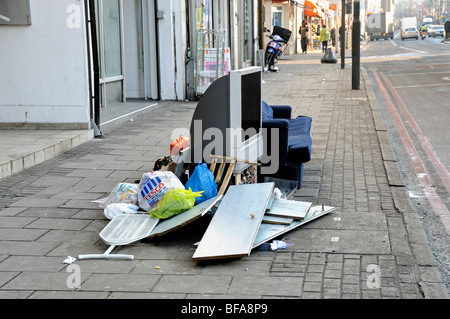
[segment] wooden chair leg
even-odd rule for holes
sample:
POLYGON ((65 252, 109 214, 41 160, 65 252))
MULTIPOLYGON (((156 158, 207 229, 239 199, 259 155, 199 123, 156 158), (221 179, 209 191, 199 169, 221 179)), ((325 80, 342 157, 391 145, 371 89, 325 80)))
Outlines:
POLYGON ((226 162, 224 161, 223 160, 219 167, 219 169, 216 176, 215 183, 217 183, 221 180, 223 173, 226 162))
POLYGON ((211 162, 210 170, 214 176, 216 166, 217 164, 217 159, 214 159, 212 163, 211 162))
POLYGON ((219 192, 218 195, 224 195, 225 193, 232 176, 232 174, 234 170, 236 162, 236 160, 232 160, 228 169, 225 176, 223 181, 219 192))

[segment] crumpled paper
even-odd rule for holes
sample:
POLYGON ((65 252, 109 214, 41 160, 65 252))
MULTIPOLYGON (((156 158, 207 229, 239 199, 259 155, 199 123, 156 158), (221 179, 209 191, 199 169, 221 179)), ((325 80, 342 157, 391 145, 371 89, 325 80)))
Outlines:
POLYGON ((63 264, 67 264, 69 265, 73 264, 76 260, 76 258, 69 256, 63 261, 63 264))

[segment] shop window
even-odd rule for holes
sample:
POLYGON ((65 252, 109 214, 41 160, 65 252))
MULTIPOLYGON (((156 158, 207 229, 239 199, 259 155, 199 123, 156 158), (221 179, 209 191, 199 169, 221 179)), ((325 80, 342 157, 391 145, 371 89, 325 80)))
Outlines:
POLYGON ((282 21, 283 11, 283 7, 281 6, 276 6, 272 7, 272 25, 274 26, 278 26, 282 27, 282 21))
POLYGON ((99 50, 101 77, 104 80, 117 77, 122 75, 122 57, 121 12, 119 0, 97 0, 96 3, 97 27, 97 34, 99 41, 99 50))

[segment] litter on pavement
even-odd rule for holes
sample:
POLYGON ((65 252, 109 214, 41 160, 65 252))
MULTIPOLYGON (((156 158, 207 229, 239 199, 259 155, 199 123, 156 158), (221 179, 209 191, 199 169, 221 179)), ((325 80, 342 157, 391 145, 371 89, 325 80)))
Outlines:
MULTIPOLYGON (((198 165, 184 184, 181 179, 186 179, 186 171, 182 153, 189 149, 188 139, 181 137, 171 144, 171 161, 166 157, 157 162, 153 171, 144 173, 141 179, 134 184, 120 183, 113 189, 108 197, 95 201, 104 211, 105 217, 111 220, 100 234, 101 239, 111 247, 103 254, 80 255, 78 260, 95 259, 119 259, 134 260, 134 255, 111 254, 116 247, 133 244, 141 240, 164 236, 193 222, 209 213, 213 216, 211 220, 200 242, 193 244, 196 248, 192 258, 198 260, 222 259, 249 256, 254 249, 264 244, 269 245, 271 251, 286 249, 292 245, 276 239, 284 234, 335 211, 334 207, 319 205, 314 207, 312 203, 289 200, 285 198, 289 195, 277 188, 274 182, 257 183, 255 178, 251 184, 235 175, 235 185, 228 185, 232 181, 230 169, 226 170, 227 165, 232 168, 240 160, 216 156, 211 168, 206 164, 198 165), (219 170, 215 172, 217 165, 219 170)), ((69 263, 76 261, 70 257, 65 262, 69 263)), ((250 163, 246 163, 254 170, 255 166, 250 163)))

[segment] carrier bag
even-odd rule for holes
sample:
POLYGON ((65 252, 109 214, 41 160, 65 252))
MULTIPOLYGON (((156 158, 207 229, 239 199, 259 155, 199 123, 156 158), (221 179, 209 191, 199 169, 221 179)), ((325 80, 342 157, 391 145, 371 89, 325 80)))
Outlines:
POLYGON ((217 196, 218 192, 217 187, 213 173, 208 168, 206 163, 202 164, 198 164, 192 175, 186 184, 185 189, 191 189, 195 192, 203 192, 203 196, 196 198, 196 205, 208 200, 216 196, 217 196))
POLYGON ((169 171, 164 172, 158 171, 156 172, 146 173, 142 176, 141 181, 139 185, 139 190, 138 199, 140 208, 148 212, 152 210, 164 196, 166 192, 173 189, 178 188, 184 189, 184 186, 179 179, 175 174, 169 171))
POLYGON ((194 207, 195 203, 195 199, 201 195, 201 193, 195 193, 191 190, 177 188, 172 190, 167 191, 162 199, 158 203, 155 208, 150 211, 150 216, 155 219, 167 219, 177 215, 181 214, 190 209, 194 207))
POLYGON ((109 196, 106 200, 102 207, 108 206, 109 204, 118 203, 123 203, 137 205, 138 203, 138 192, 139 188, 137 184, 119 183, 111 192, 109 196))

